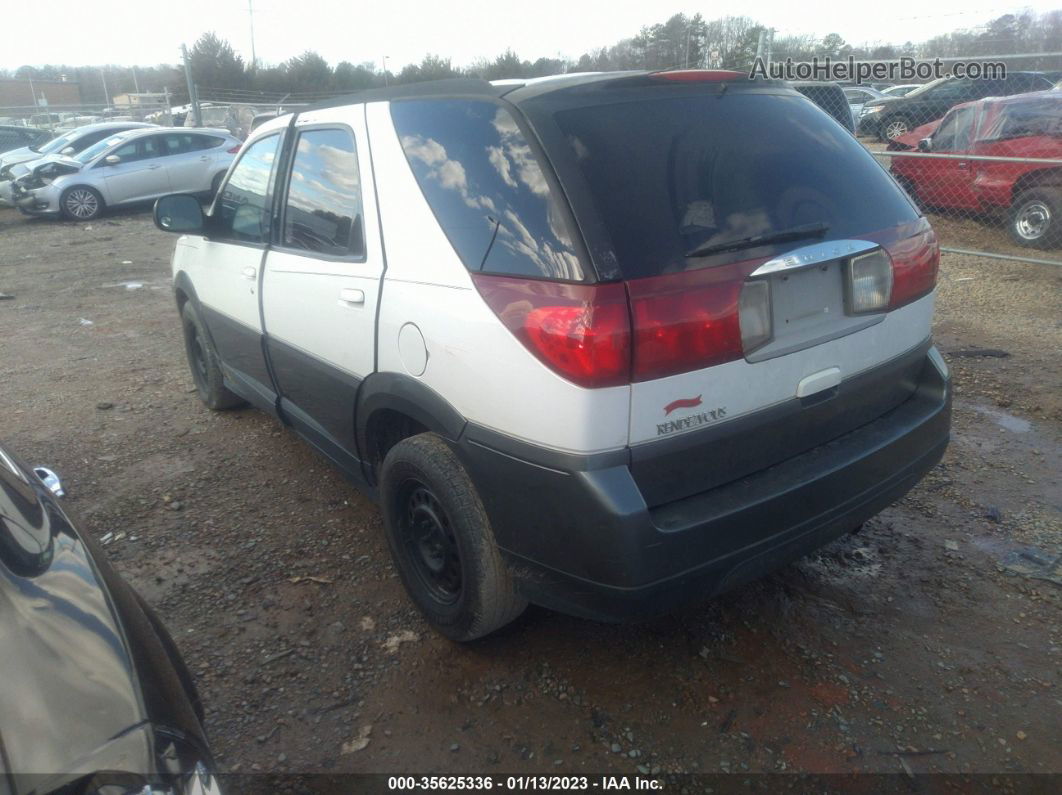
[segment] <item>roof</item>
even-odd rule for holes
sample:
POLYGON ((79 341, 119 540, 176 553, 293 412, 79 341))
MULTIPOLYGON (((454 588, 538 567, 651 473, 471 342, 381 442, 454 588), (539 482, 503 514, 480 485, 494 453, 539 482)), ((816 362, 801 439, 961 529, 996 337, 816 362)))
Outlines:
MULTIPOLYGON (((575 86, 608 81, 629 80, 663 73, 651 71, 636 70, 626 71, 569 73, 535 78, 498 80, 490 82, 477 78, 455 78, 398 85, 371 89, 332 98, 305 108, 298 109, 296 113, 363 103, 399 99, 458 96, 506 97, 517 102, 545 93, 575 86)), ((721 70, 682 70, 683 75, 698 72, 722 74, 721 70)), ((749 79, 744 76, 735 79, 749 79)))

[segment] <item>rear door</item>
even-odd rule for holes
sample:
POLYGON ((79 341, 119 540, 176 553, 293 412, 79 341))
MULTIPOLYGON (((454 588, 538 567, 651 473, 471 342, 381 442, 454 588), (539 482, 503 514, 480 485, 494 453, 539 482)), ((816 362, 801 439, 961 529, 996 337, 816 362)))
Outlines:
POLYGON ((353 422, 356 391, 362 380, 374 370, 376 310, 383 264, 373 191, 362 188, 372 183, 363 105, 347 108, 299 115, 286 174, 281 178, 280 224, 267 258, 263 288, 263 313, 268 349, 284 413, 302 433, 339 462, 352 465, 357 458, 353 422))
POLYGON ((200 238, 188 238, 184 245, 194 249, 181 255, 192 279, 209 332, 222 360, 225 374, 241 395, 267 410, 274 408, 275 394, 263 353, 261 316, 259 302, 261 271, 272 228, 271 208, 274 176, 281 143, 281 133, 273 132, 246 146, 215 200, 210 212, 208 235, 200 238))
POLYGON ((167 172, 164 167, 165 155, 163 135, 149 135, 132 140, 111 152, 106 156, 117 155, 121 160, 113 165, 106 162, 106 157, 97 162, 94 168, 102 172, 105 185, 105 199, 109 205, 138 201, 169 193, 170 185, 167 172))
POLYGON ((164 135, 166 154, 162 161, 169 177, 172 192, 204 192, 210 189, 212 177, 215 171, 214 164, 218 150, 225 141, 221 136, 188 132, 172 132, 164 135))

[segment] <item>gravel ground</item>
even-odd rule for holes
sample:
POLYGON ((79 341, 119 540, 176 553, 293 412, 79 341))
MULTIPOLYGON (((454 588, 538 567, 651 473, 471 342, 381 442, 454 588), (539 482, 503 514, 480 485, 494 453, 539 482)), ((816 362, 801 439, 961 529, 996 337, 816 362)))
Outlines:
POLYGON ((756 584, 668 617, 635 626, 599 625, 532 608, 514 625, 484 641, 461 648, 432 633, 409 605, 391 567, 377 510, 290 432, 252 409, 213 415, 198 404, 186 366, 167 276, 173 239, 155 230, 144 213, 114 216, 88 225, 27 220, 0 209, 0 292, 14 297, 0 302, 5 441, 24 458, 57 468, 69 488, 68 503, 130 581, 160 610, 199 680, 215 750, 225 771, 521 773, 752 772, 1062 772, 1059 729, 1062 640, 1059 630, 1062 536, 1061 270, 946 255, 943 264, 936 335, 956 375, 954 441, 943 463, 907 497, 852 535, 756 584))

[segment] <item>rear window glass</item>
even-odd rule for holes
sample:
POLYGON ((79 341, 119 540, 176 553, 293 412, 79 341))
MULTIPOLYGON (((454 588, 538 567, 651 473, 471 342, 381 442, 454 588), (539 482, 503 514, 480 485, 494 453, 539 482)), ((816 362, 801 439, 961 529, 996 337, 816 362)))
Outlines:
POLYGON ((511 114, 496 103, 473 100, 413 100, 391 103, 391 114, 405 154, 421 189, 453 247, 469 270, 511 275, 568 280, 583 280, 583 272, 565 222, 535 155, 511 114))
MULTIPOLYGON (((801 97, 734 91, 724 95, 671 96, 558 111, 554 117, 574 153, 610 237, 624 278, 637 278, 719 264, 720 257, 686 256, 697 249, 819 224, 828 227, 822 239, 854 238, 916 219, 917 212, 885 171, 848 132, 825 118, 820 110, 801 97)), ((722 261, 735 261, 766 253, 764 246, 727 253, 722 261)), ((805 244, 789 242, 783 250, 805 244)))

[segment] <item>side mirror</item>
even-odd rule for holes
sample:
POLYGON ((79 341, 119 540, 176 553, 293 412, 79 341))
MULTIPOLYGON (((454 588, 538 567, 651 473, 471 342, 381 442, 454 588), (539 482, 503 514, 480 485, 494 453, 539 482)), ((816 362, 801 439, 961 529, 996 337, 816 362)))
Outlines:
POLYGON ((922 152, 932 152, 932 137, 925 137, 927 138, 920 139, 918 143, 918 150, 922 152))
POLYGON ((60 151, 60 154, 65 155, 71 155, 76 153, 74 148, 71 146, 67 146, 60 151))
POLYGON ((171 194, 160 198, 155 202, 153 217, 156 226, 163 231, 181 234, 203 232, 205 225, 205 220, 201 204, 197 198, 189 194, 171 194))
POLYGON ((121 162, 121 157, 115 154, 107 156, 104 160, 105 163, 109 165, 115 165, 121 162))

